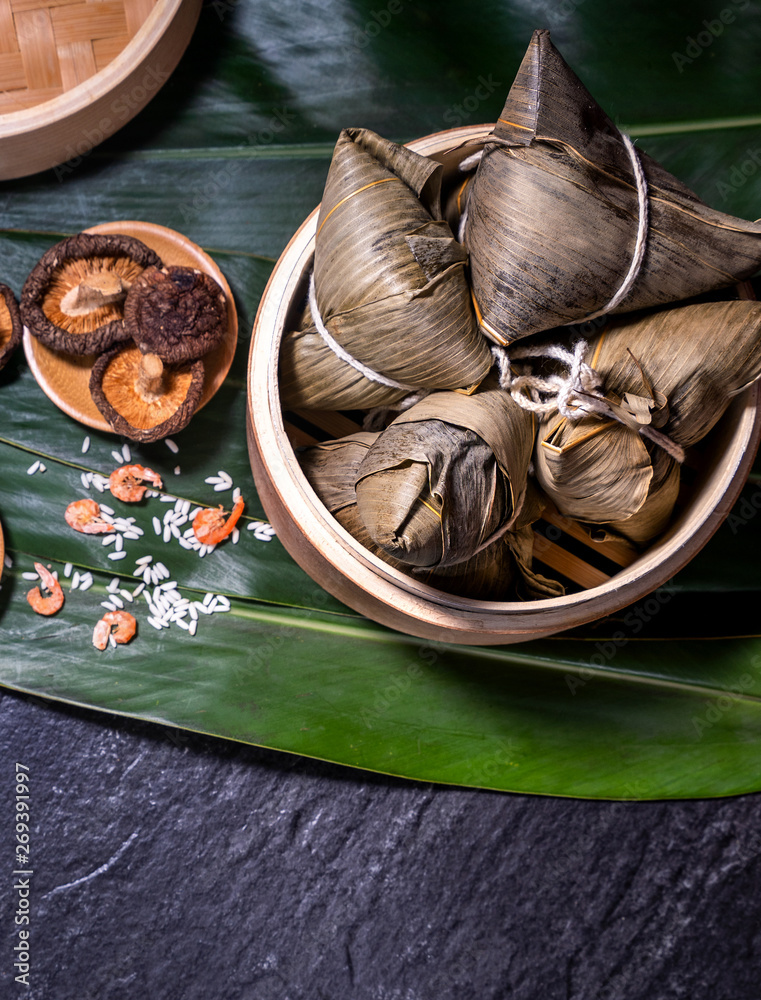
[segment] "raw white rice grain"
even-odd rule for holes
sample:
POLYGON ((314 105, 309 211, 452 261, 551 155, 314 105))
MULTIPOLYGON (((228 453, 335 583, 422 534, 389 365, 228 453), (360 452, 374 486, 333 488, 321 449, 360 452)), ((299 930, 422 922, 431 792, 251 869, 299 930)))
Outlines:
POLYGON ((104 535, 102 539, 101 544, 105 546, 109 545, 115 542, 116 538, 116 533, 111 533, 109 532, 104 535))
POLYGON ((153 516, 153 525, 154 531, 156 535, 162 535, 162 524, 157 516, 153 516))
POLYGON ((174 467, 173 474, 178 477, 181 473, 181 467, 178 465, 174 467))
POLYGON ((188 630, 190 635, 193 636, 197 633, 198 622, 197 618, 193 618, 189 624, 188 630))
POLYGON ((179 453, 179 448, 177 444, 171 438, 165 438, 164 442, 171 452, 175 454, 179 453))
POLYGON ((120 577, 113 577, 109 583, 106 587, 107 591, 112 594, 119 588, 120 582, 120 577))
POLYGON ((121 452, 116 450, 112 450, 111 454, 116 463, 120 466, 125 463, 123 461, 123 456, 121 452))
POLYGON ((73 568, 73 563, 67 562, 64 567, 64 578, 68 578, 71 576, 73 568))
POLYGON ((134 598, 132 593, 125 589, 119 589, 119 593, 123 599, 128 601, 128 602, 132 603, 134 598))
POLYGON ((126 442, 122 448, 122 452, 123 462, 126 464, 131 462, 131 451, 129 446, 126 442))
POLYGON ((90 437, 86 436, 83 441, 81 449, 81 453, 85 455, 88 451, 90 446, 90 437))
POLYGON ((109 506, 105 504, 101 503, 100 506, 100 510, 106 514, 113 516, 114 514, 114 509, 109 506))
POLYGON ((115 648, 117 644, 115 638, 113 634, 109 634, 109 642, 112 647, 115 648))
POLYGON ((116 605, 108 601, 100 602, 102 607, 110 611, 114 611, 117 610, 116 605))
POLYGON ((112 560, 118 560, 126 557, 127 554, 124 550, 120 551, 116 550, 108 553, 108 558, 112 560))
POLYGON ((40 469, 41 463, 39 460, 33 463, 32 465, 28 467, 27 471, 27 475, 33 475, 40 469))
POLYGON ((22 578, 28 580, 37 580, 39 575, 35 572, 22 572, 22 578))
POLYGON ((81 591, 85 591, 89 589, 93 583, 93 579, 92 574, 87 570, 80 578, 79 584, 79 588, 81 591))
POLYGON ((138 597, 142 593, 145 588, 145 582, 142 582, 133 590, 132 594, 133 598, 138 597))
POLYGON ((78 571, 75 571, 71 581, 71 589, 72 591, 77 589, 79 585, 80 581, 80 575, 78 571))

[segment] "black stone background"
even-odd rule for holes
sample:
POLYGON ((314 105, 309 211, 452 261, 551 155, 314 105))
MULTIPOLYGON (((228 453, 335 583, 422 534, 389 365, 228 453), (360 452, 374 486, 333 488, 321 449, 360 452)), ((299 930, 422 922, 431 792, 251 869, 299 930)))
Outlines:
POLYGON ((4 692, 0 699, 0 997, 45 1000, 497 1000, 757 1000, 761 995, 761 797, 646 803, 597 802, 503 794, 403 781, 4 692), (13 803, 15 761, 28 765, 32 808, 31 986, 13 982, 13 803))

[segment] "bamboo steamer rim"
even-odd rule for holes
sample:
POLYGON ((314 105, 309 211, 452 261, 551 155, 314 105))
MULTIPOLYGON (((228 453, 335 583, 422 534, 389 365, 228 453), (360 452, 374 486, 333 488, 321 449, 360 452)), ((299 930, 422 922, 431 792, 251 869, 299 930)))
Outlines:
MULTIPOLYGON (((238 319, 232 291, 222 271, 203 249, 182 234, 161 225, 133 220, 104 223, 88 228, 85 232, 103 235, 123 234, 140 240, 156 252, 165 264, 195 267, 206 272, 219 284, 226 298, 227 314, 227 329, 224 340, 202 359, 204 364, 204 385, 196 413, 211 400, 221 386, 231 367, 238 341, 238 319)), ((89 379, 96 355, 73 356, 51 349, 34 337, 25 326, 22 341, 27 362, 39 386, 56 406, 69 416, 88 427, 119 436, 103 416, 90 395, 89 379)))
POLYGON ((27 108, 0 113, 0 143, 3 147, 3 157, 0 163, 0 181, 21 177, 62 164, 71 157, 72 150, 80 156, 112 134, 134 117, 157 92, 177 65, 191 38, 201 12, 202 0, 157 0, 143 23, 126 45, 107 65, 75 86, 48 100, 27 108), (135 92, 142 74, 153 73, 154 88, 143 87, 144 94, 138 97, 135 92), (125 114, 118 103, 126 94, 131 98, 125 114), (94 132, 98 134, 93 142, 86 137, 94 132))
MULTIPOLYGON (((706 544, 733 507, 748 476, 761 438, 761 383, 756 383, 737 397, 711 434, 711 459, 685 510, 670 528, 627 568, 615 574, 608 582, 574 594, 525 602, 487 602, 454 596, 420 583, 384 563, 358 543, 325 509, 303 473, 287 435, 278 390, 278 358, 286 319, 294 297, 301 291, 312 259, 319 205, 295 233, 276 264, 263 295, 254 324, 247 379, 249 452, 256 485, 266 512, 284 546, 299 565, 328 592, 358 612, 382 624, 424 639, 482 645, 514 643, 548 636, 609 615, 641 599, 669 581, 706 544)), ((460 146, 483 138, 493 126, 467 126, 424 137, 407 144, 410 148, 425 155, 464 156, 460 146)))

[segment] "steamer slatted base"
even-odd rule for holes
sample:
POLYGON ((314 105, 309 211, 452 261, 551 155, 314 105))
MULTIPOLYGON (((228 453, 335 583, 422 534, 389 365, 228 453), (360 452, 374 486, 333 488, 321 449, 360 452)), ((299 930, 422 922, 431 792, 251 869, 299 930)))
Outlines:
POLYGON ((0 143, 3 147, 0 180, 23 176, 79 156, 119 128, 143 108, 174 69, 188 43, 200 13, 202 0, 0 0, 0 143))

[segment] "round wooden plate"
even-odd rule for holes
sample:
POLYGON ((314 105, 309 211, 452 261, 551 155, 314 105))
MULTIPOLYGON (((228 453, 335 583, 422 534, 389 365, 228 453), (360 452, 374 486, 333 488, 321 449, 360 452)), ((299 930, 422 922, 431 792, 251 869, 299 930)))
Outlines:
MULTIPOLYGON (((179 265, 199 268, 214 278, 224 291, 227 302, 228 327, 225 340, 204 358, 205 378, 199 409, 207 403, 219 389, 229 370, 236 350, 238 331, 237 313, 229 284, 216 264, 201 248, 184 236, 163 226, 139 221, 117 221, 90 227, 87 232, 101 234, 123 234, 139 239, 157 253, 166 265, 179 265)), ((48 397, 66 414, 93 429, 115 433, 93 402, 89 389, 89 378, 96 356, 88 355, 79 357, 58 352, 41 343, 24 328, 23 342, 27 361, 38 383, 48 397)))
POLYGON ((16 178, 69 162, 74 166, 95 146, 122 127, 144 107, 168 79, 189 43, 200 13, 201 0, 0 0, 0 148, 0 180, 16 178))
MULTIPOLYGON (((298 229, 273 270, 256 317, 250 354, 248 383, 249 449, 256 486, 268 517, 293 559, 330 593, 360 613, 400 631, 428 639, 471 644, 507 644, 543 637, 610 615, 639 600, 669 581, 706 543, 730 511, 745 483, 761 438, 761 382, 739 395, 704 443, 700 469, 689 496, 668 531, 636 559, 605 582, 562 597, 524 602, 477 601, 445 594, 388 566, 358 543, 325 509, 302 471, 287 432, 278 392, 278 361, 281 339, 300 313, 313 256, 319 205, 298 229)), ((460 148, 463 142, 482 138, 492 126, 469 126, 418 139, 408 145, 418 152, 443 160, 446 172, 469 152, 460 148)))

